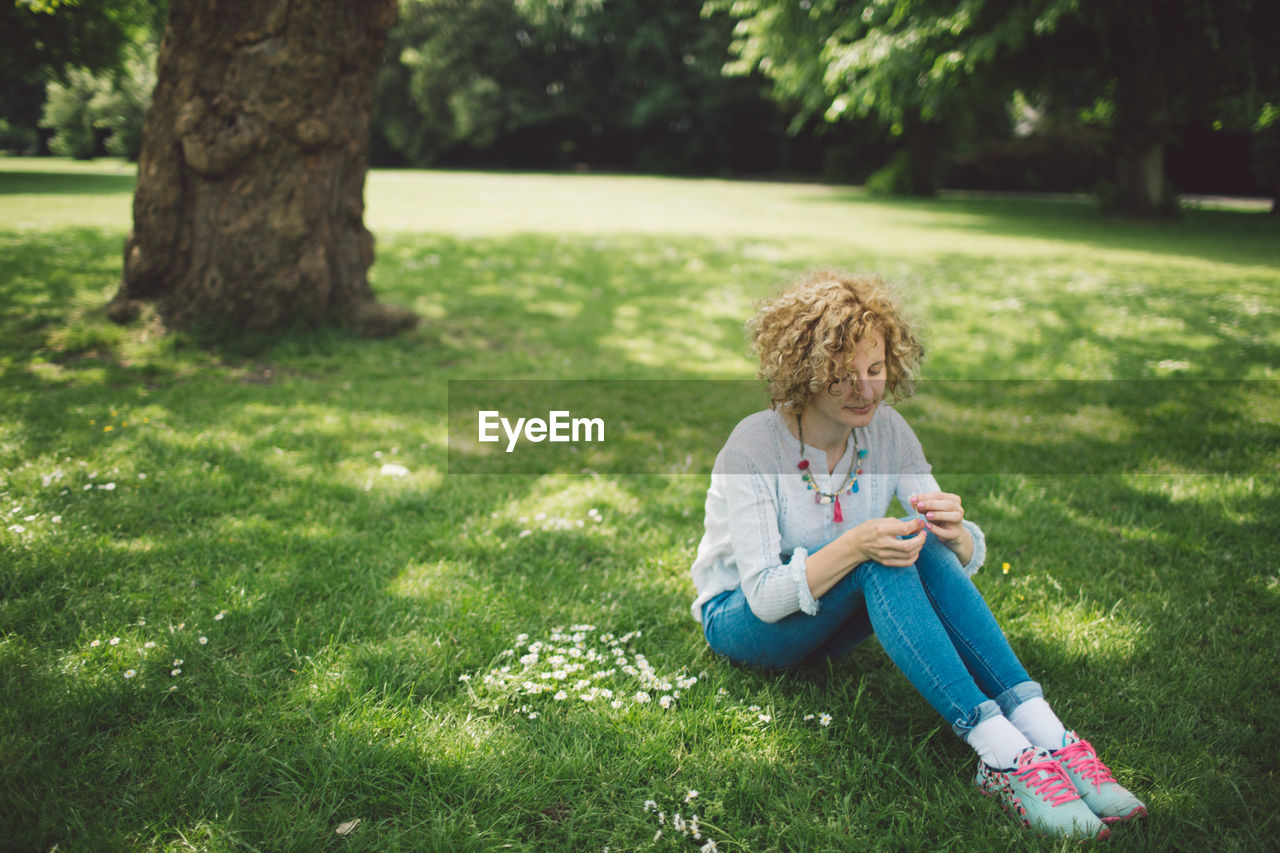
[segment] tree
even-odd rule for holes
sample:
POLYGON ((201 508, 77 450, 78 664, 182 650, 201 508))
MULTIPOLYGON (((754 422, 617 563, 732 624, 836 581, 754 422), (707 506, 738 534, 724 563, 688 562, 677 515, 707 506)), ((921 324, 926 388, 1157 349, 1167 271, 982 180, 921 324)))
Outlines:
POLYGON ((861 117, 876 117, 903 145, 903 156, 888 183, 899 191, 930 195, 941 186, 943 159, 951 148, 980 129, 1012 95, 1014 82, 991 72, 994 57, 1025 39, 1027 13, 1016 3, 999 0, 974 0, 960 4, 938 0, 733 0, 705 0, 704 14, 726 12, 739 18, 733 48, 738 59, 725 68, 729 74, 743 74, 758 70, 772 79, 777 97, 797 106, 797 123, 816 116, 833 123, 861 117))
POLYGON ((134 226, 126 241, 123 278, 109 312, 121 322, 135 315, 141 301, 153 301, 169 326, 228 325, 269 332, 293 324, 344 320, 365 335, 391 334, 415 321, 408 310, 376 304, 365 274, 374 257, 374 239, 363 223, 363 186, 368 167, 368 130, 374 82, 386 33, 396 19, 396 0, 173 0, 158 60, 156 88, 145 122, 134 204, 134 226))
POLYGON ((32 134, 39 121, 48 82, 74 88, 73 73, 111 74, 124 68, 134 43, 146 40, 162 28, 167 3, 149 0, 0 0, 0 31, 5 34, 0 46, 0 115, 16 128, 29 128, 32 134))
POLYGON ((1264 0, 1238 0, 1228 3, 1206 3, 1201 0, 1130 0, 1121 4, 1102 0, 1048 0, 1049 25, 1034 33, 1010 66, 1023 85, 1065 105, 1079 107, 1101 104, 1109 118, 1115 165, 1116 205, 1123 212, 1149 214, 1170 210, 1177 202, 1165 176, 1165 150, 1179 127, 1219 125, 1235 114, 1244 127, 1255 125, 1268 97, 1276 98, 1280 59, 1273 42, 1280 29, 1280 5, 1264 0))
POLYGON ((959 3, 935 0, 706 0, 707 11, 727 10, 739 17, 736 71, 757 68, 772 77, 779 90, 834 122, 847 114, 875 115, 906 137, 921 136, 926 153, 940 136, 944 145, 956 137, 955 119, 970 113, 978 95, 1004 98, 1016 88, 1081 108, 1105 101, 1110 114, 1119 208, 1138 213, 1154 213, 1169 207, 1163 167, 1163 149, 1178 122, 1205 121, 1227 94, 1253 89, 1276 76, 1277 3, 1258 0, 1213 4, 1197 0, 1037 0, 965 0, 959 3))
POLYGON ((725 16, 701 17, 698 6, 682 0, 407 0, 401 4, 401 20, 391 33, 388 60, 380 73, 375 111, 375 142, 382 157, 394 151, 399 161, 421 166, 439 163, 562 168, 579 166, 666 171, 720 171, 748 167, 776 153, 758 143, 766 127, 776 143, 777 108, 767 99, 761 78, 726 78, 719 73, 728 56, 731 21, 725 16))
POLYGON ((154 82, 155 46, 143 44, 136 47, 119 70, 95 74, 81 68, 68 69, 65 83, 55 79, 48 82, 41 126, 55 132, 48 145, 54 153, 79 159, 90 159, 98 154, 104 143, 107 152, 136 161, 140 152, 141 130, 154 82))
POLYGON ((66 84, 51 80, 47 90, 47 97, 40 126, 56 131, 50 141, 50 149, 57 154, 83 160, 94 158, 99 146, 93 102, 106 94, 105 81, 82 69, 71 69, 66 84))

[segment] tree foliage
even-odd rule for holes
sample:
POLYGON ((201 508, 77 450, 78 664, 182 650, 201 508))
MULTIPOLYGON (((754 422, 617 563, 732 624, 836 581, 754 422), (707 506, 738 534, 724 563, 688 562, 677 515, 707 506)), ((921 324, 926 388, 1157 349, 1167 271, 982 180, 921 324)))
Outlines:
MULTIPOLYGON (((11 136, 16 142, 28 138, 34 143, 35 127, 51 117, 49 110, 42 107, 49 93, 64 102, 51 110, 63 116, 71 109, 67 102, 90 87, 88 77, 109 81, 120 97, 136 99, 139 45, 157 42, 167 16, 167 0, 0 0, 0 31, 5 34, 0 46, 0 115, 12 127, 11 136), (52 82, 66 91, 45 89, 52 82)), ((116 137, 119 142, 127 135, 121 131, 116 137)), ((59 131, 65 143, 68 133, 59 131)), ((140 85, 146 86, 145 72, 140 85)), ((126 148, 136 149, 136 141, 126 148)))
POLYGON ((96 74, 80 67, 65 72, 65 81, 53 79, 47 84, 46 99, 40 125, 55 132, 48 145, 54 153, 79 159, 89 159, 99 154, 102 147, 109 153, 136 161, 141 149, 143 119, 155 84, 155 48, 149 45, 134 46, 122 68, 115 72, 96 74))
POLYGON ((731 21, 724 15, 703 19, 696 4, 672 0, 407 0, 401 4, 401 22, 393 32, 378 91, 376 134, 402 160, 416 165, 493 160, 511 166, 570 166, 578 163, 651 169, 734 168, 750 155, 734 139, 762 135, 778 123, 777 110, 765 95, 761 78, 727 79, 719 71, 728 57, 731 21))
POLYGON ((871 115, 906 137, 944 133, 951 145, 971 130, 976 106, 1021 90, 1062 110, 1090 111, 1111 130, 1121 193, 1132 208, 1149 208, 1165 203, 1150 174, 1160 169, 1162 148, 1179 123, 1205 121, 1234 103, 1253 116, 1276 97, 1277 56, 1272 43, 1280 27, 1280 5, 1261 0, 1209 5, 1201 0, 1031 0, 963 0, 959 3, 925 0, 705 0, 707 13, 729 12, 738 19, 731 72, 761 71, 773 80, 777 94, 834 123, 850 115, 871 115))
POLYGON ((156 35, 163 29, 168 3, 151 0, 15 0, 11 3, 0 0, 0 28, 6 35, 0 52, 0 79, 10 81, 51 74, 63 78, 69 68, 79 68, 95 71, 113 71, 121 68, 129 57, 129 47, 141 38, 156 35))

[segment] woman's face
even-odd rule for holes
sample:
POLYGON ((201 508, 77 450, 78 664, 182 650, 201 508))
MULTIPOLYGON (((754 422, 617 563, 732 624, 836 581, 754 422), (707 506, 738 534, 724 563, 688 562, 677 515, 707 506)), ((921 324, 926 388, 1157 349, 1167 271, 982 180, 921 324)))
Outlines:
POLYGON ((847 428, 863 427, 869 424, 885 394, 888 369, 885 356, 885 342, 882 333, 874 333, 856 342, 853 360, 837 373, 840 380, 814 394, 808 409, 818 416, 847 428))

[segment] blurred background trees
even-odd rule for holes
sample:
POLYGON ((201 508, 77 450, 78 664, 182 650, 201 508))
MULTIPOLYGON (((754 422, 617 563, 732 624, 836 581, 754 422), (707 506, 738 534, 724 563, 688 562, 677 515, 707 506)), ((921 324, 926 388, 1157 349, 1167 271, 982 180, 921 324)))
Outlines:
MULTIPOLYGON (((867 185, 878 192, 929 194, 941 187, 1094 192, 1110 207, 1144 213, 1166 210, 1177 192, 1275 195, 1280 187, 1280 55, 1271 43, 1280 28, 1280 4, 1265 0, 1213 4, 1181 0, 771 0, 400 0, 400 18, 384 53, 372 128, 372 161, 384 166, 631 171, 707 175, 791 175, 867 185)), ((135 0, 0 0, 0 23, 7 35, 0 59, 0 150, 88 157, 110 152, 134 158, 167 4, 135 0)))
POLYGON ((54 153, 83 158, 109 153, 136 158, 141 122, 154 80, 155 48, 167 17, 167 1, 155 0, 0 0, 0 31, 5 35, 0 50, 0 150, 21 154, 54 153))

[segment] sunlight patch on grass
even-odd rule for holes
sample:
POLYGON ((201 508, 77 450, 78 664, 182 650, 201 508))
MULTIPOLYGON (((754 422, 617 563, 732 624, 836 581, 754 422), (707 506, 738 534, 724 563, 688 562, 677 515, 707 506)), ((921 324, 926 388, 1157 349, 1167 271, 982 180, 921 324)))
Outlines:
POLYGON ((454 561, 442 560, 430 563, 415 561, 405 566, 388 585, 388 591, 396 595, 409 598, 427 598, 438 600, 448 594, 449 588, 461 582, 471 582, 475 581, 470 570, 454 561))

